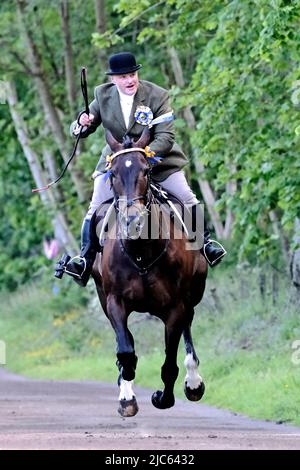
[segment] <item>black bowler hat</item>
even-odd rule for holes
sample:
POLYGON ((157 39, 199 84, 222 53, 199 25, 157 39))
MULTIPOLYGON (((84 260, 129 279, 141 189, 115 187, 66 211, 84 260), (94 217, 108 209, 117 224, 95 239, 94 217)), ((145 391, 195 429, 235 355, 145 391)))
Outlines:
POLYGON ((141 64, 137 64, 135 57, 132 53, 126 52, 122 52, 112 55, 109 59, 109 64, 110 70, 105 73, 108 75, 121 75, 134 72, 140 69, 142 66, 141 64))

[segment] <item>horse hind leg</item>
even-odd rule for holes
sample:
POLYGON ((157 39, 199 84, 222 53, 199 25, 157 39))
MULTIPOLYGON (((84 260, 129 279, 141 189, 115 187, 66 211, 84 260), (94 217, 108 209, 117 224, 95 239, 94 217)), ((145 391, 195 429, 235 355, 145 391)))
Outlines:
POLYGON ((196 354, 193 343, 191 333, 191 326, 189 323, 184 329, 183 333, 185 345, 186 355, 184 362, 187 372, 185 379, 184 387, 184 391, 187 398, 191 401, 199 401, 202 397, 205 391, 205 386, 202 378, 198 372, 199 360, 196 354))

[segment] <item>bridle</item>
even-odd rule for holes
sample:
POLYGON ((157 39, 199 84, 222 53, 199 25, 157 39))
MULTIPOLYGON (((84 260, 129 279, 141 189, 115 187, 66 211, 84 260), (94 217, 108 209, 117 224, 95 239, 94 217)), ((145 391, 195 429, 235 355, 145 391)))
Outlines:
MULTIPOLYGON (((132 198, 128 199, 122 196, 114 196, 114 206, 118 214, 119 228, 119 236, 121 229, 125 230, 125 225, 127 221, 127 209, 134 206, 137 201, 143 200, 144 204, 141 210, 140 205, 136 205, 138 214, 137 219, 142 220, 143 217, 150 214, 151 209, 151 205, 156 199, 151 188, 151 167, 149 164, 150 171, 147 176, 147 188, 144 195, 138 195, 132 198), (124 204, 122 208, 122 203, 124 204)), ((166 239, 163 247, 158 255, 153 258, 150 262, 145 263, 142 256, 134 257, 128 251, 123 241, 122 236, 119 237, 119 243, 122 251, 141 276, 147 275, 154 265, 166 254, 170 240, 166 239)), ((121 150, 108 157, 107 161, 108 163, 108 171, 110 171, 111 165, 113 160, 120 155, 136 151, 144 154, 145 158, 152 158, 147 149, 137 148, 130 148, 121 150)), ((139 238, 143 228, 143 224, 141 224, 140 231, 136 238, 139 238)), ((112 180, 113 176, 111 173, 110 177, 112 188, 113 184, 112 180)))
MULTIPOLYGON (((150 178, 149 174, 151 173, 151 168, 149 165, 149 173, 147 176, 147 189, 145 194, 136 196, 133 198, 129 199, 125 197, 119 196, 114 195, 115 206, 118 211, 120 202, 126 202, 126 208, 132 207, 136 201, 145 201, 144 209, 148 211, 152 201, 152 193, 150 185, 150 178)), ((106 160, 107 164, 106 169, 111 174, 109 175, 112 188, 113 188, 113 184, 112 180, 113 176, 111 169, 112 163, 114 159, 126 153, 138 152, 143 153, 145 157, 148 164, 147 158, 149 158, 149 153, 146 146, 145 149, 138 147, 131 148, 120 150, 112 155, 107 155, 106 160)))
MULTIPOLYGON (((114 196, 114 204, 119 216, 123 216, 122 211, 134 206, 136 201, 144 200, 144 205, 142 210, 137 206, 138 211, 140 212, 140 216, 144 216, 146 214, 150 212, 150 208, 153 200, 153 195, 150 184, 151 183, 151 179, 150 175, 151 171, 151 167, 149 166, 150 171, 147 176, 147 189, 144 195, 138 195, 133 198, 128 199, 127 197, 119 196, 118 197, 114 196), (120 208, 120 203, 125 203, 126 206, 121 204, 123 208, 120 208)), ((124 149, 117 152, 112 155, 107 157, 107 162, 109 163, 108 170, 110 170, 112 163, 115 158, 119 156, 127 153, 138 152, 143 153, 147 161, 149 153, 146 149, 140 148, 127 148, 129 149, 124 149)), ((113 186, 112 179, 113 175, 111 173, 110 177, 111 183, 112 188, 113 186)))

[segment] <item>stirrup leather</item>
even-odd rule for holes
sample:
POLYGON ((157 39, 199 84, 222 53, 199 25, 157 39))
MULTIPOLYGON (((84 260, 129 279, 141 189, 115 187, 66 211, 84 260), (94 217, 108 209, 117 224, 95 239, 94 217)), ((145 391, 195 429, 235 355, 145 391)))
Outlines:
POLYGON ((216 240, 212 239, 209 239, 203 246, 203 254, 210 266, 214 266, 221 258, 227 254, 227 252, 221 243, 216 240), (221 248, 223 252, 215 259, 211 262, 208 257, 206 253, 206 247, 212 243, 218 244, 220 248, 221 248))

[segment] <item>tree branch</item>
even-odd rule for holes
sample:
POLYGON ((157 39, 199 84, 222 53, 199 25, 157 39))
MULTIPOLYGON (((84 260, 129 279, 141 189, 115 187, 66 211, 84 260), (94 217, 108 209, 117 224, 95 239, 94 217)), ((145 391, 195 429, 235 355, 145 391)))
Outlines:
POLYGON ((49 62, 53 71, 55 79, 58 81, 61 79, 61 74, 60 74, 53 55, 52 50, 49 44, 40 16, 38 12, 38 7, 36 7, 36 25, 38 30, 40 28, 42 41, 44 46, 44 50, 47 55, 49 59, 49 62))
POLYGON ((128 25, 142 17, 143 15, 147 13, 151 10, 156 8, 166 3, 165 0, 163 0, 147 8, 133 18, 125 25, 112 32, 111 36, 118 34, 119 32, 128 27, 128 25))
POLYGON ((22 66, 25 72, 29 75, 33 77, 39 77, 43 76, 39 73, 33 71, 20 56, 17 52, 13 51, 10 51, 10 53, 22 66))

